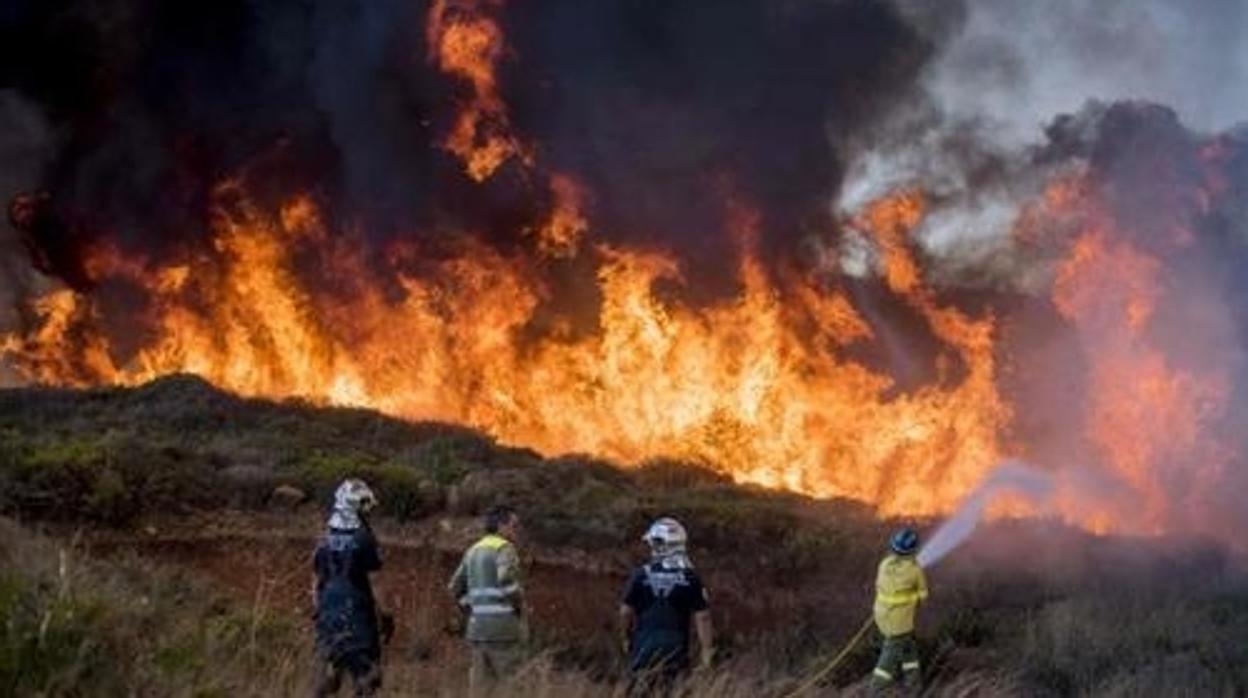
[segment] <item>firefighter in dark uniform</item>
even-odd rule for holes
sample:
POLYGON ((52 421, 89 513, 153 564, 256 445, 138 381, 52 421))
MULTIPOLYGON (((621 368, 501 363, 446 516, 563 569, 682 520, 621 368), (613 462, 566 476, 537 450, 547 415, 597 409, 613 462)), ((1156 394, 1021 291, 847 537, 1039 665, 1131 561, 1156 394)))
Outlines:
POLYGON ((379 619, 369 576, 380 569, 382 563, 378 546, 364 515, 378 503, 376 497, 363 481, 349 478, 339 486, 327 529, 314 554, 315 581, 314 585, 317 675, 315 681, 314 696, 321 698, 337 694, 345 674, 350 677, 357 698, 375 696, 381 684, 379 619))
POLYGON ((696 634, 700 653, 700 666, 709 668, 713 655, 713 634, 707 594, 686 550, 687 533, 676 519, 665 517, 654 521, 643 538, 651 550, 651 560, 635 570, 625 588, 620 611, 624 648, 628 656, 631 677, 630 694, 634 696, 667 694, 690 667, 690 641, 691 627, 696 634))

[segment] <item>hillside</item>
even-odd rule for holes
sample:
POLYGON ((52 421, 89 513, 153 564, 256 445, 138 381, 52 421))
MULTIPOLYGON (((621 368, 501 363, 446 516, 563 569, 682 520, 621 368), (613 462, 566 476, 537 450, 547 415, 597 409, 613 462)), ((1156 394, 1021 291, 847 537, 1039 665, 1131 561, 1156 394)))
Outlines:
MULTIPOLYGON (((724 641, 721 666, 698 690, 719 695, 781 694, 842 644, 867 614, 874 562, 891 523, 852 501, 825 501, 743 487, 693 465, 657 461, 629 471, 585 457, 545 459, 530 451, 502 446, 475 432, 445 425, 404 423, 371 412, 239 399, 192 377, 178 375, 136 389, 64 390, 30 389, 0 391, 0 511, 24 523, 5 522, 0 598, 0 690, 16 695, 266 695, 299 693, 308 649, 306 567, 326 496, 348 474, 368 478, 383 500, 377 527, 389 561, 378 581, 379 599, 399 616, 400 632, 388 654, 391 695, 456 694, 463 656, 451 630, 455 613, 440 589, 458 548, 474 535, 473 516, 495 501, 514 502, 524 517, 538 644, 546 657, 519 693, 601 696, 619 676, 610 629, 619 583, 639 554, 638 533, 654 515, 675 514, 692 530, 694 558, 707 575, 724 641), (209 668, 223 663, 238 669, 225 677, 209 668)), ((1098 538, 1046 522, 1003 522, 989 528, 931 572, 934 596, 921 625, 929 682, 940 695, 1182 695, 1230 695, 1248 691, 1248 588, 1234 559, 1215 547, 1194 542, 1098 538)), ((874 648, 866 642, 827 683, 852 688, 870 670, 874 648)))

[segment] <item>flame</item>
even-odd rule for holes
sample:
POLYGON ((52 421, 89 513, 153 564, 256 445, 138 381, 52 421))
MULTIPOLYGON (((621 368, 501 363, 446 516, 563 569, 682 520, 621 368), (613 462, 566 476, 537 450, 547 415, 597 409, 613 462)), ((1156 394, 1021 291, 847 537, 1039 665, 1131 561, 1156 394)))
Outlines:
MULTIPOLYGON (((911 238, 927 209, 919 191, 902 191, 870 203, 851 222, 874 246, 883 285, 922 319, 944 348, 931 384, 900 393, 891 376, 852 358, 854 349, 878 341, 879 318, 870 323, 844 290, 811 272, 769 270, 755 253, 760 217, 732 201, 727 212, 739 247, 736 295, 694 306, 667 291, 685 284, 680 263, 669 252, 586 243, 585 195, 573 179, 552 176, 554 207, 535 244, 547 256, 577 254, 596 270, 597 313, 590 332, 542 316, 555 291, 541 274, 542 262, 521 250, 501 251, 464 233, 437 244, 401 241, 372 257, 358 233, 331 233, 312 198, 296 196, 272 213, 252 203, 240 182, 226 182, 217 189, 211 246, 155 263, 101 244, 90 248, 86 268, 96 284, 131 284, 148 299, 137 319, 110 317, 95 296, 54 289, 29 307, 24 330, 0 337, 0 357, 29 380, 63 385, 136 384, 174 372, 192 372, 237 393, 369 407, 404 418, 462 423, 547 453, 585 452, 631 464, 666 456, 704 463, 742 482, 873 503, 883 514, 930 515, 949 512, 1003 455, 1014 408, 997 392, 996 318, 972 315, 940 301, 925 281, 911 238), (123 350, 109 341, 121 335, 142 337, 138 349, 123 350)), ((1020 241, 1066 246, 1053 274, 1052 303, 1082 341, 1088 369, 1083 438, 1092 456, 1138 496, 1128 502, 1069 498, 1057 504, 1060 516, 1093 531, 1162 531, 1183 513, 1165 484, 1178 473, 1211 483, 1232 454, 1210 427, 1225 414, 1230 380, 1225 370, 1176 362, 1156 339, 1156 324, 1168 301, 1169 270, 1159 257, 1128 241, 1104 212, 1082 171, 1059 176, 1020 217, 1020 241)), ((1035 513, 1025 501, 1007 501, 992 507, 997 516, 1035 513)))
POLYGON ((1225 410, 1231 377, 1219 366, 1179 367, 1158 344, 1151 333, 1158 306, 1167 295, 1165 268, 1157 258, 1125 240, 1103 216, 1093 213, 1088 228, 1077 238, 1057 270, 1053 291, 1054 306, 1077 328, 1086 350, 1090 384, 1085 436, 1106 466, 1137 495, 1134 499, 1121 498, 1118 505, 1101 504, 1101 511, 1091 514, 1102 530, 1124 528, 1161 534, 1171 524, 1186 517, 1170 484, 1171 473, 1182 470, 1184 479, 1195 482, 1212 475, 1228 462, 1230 451, 1216 436, 1212 426, 1225 410))
POLYGON ((471 89, 471 94, 460 106, 460 111, 443 145, 463 162, 467 174, 476 182, 487 180, 508 158, 519 155, 526 157, 511 132, 506 106, 500 95, 495 70, 504 50, 504 35, 498 23, 488 15, 489 8, 501 6, 501 0, 433 0, 427 16, 427 41, 430 48, 430 61, 443 71, 464 80, 471 89))
POLYGON ((10 333, 0 338, 0 353, 9 358, 17 370, 29 379, 44 383, 85 387, 98 382, 101 377, 117 375, 111 359, 109 343, 95 328, 96 314, 88 300, 69 289, 58 289, 36 299, 32 305, 33 329, 29 334, 10 333))
MULTIPOLYGON (((391 248, 380 275, 350 236, 330 236, 310 199, 297 197, 272 216, 249 203, 235 184, 224 184, 219 192, 212 251, 159 266, 140 261, 105 265, 115 279, 140 285, 152 299, 143 321, 154 340, 126 360, 106 344, 90 344, 74 365, 84 382, 134 384, 171 372, 188 371, 245 395, 306 397, 336 404, 368 406, 405 418, 455 421, 549 453, 586 452, 634 463, 657 457, 675 457, 711 464, 740 481, 871 502, 887 513, 933 514, 949 510, 998 458, 998 437, 1011 415, 994 388, 993 318, 972 318, 936 303, 923 287, 904 237, 921 214, 921 203, 912 196, 880 203, 909 213, 867 222, 888 246, 889 264, 915 272, 895 288, 916 307, 966 368, 910 393, 896 394, 891 378, 841 355, 845 346, 872 339, 872 331, 843 292, 821 288, 814 276, 778 281, 769 276, 752 250, 756 217, 744 216, 738 295, 699 308, 659 297, 658 284, 682 284, 681 266, 667 253, 597 245, 591 248, 601 299, 594 332, 578 338, 556 331, 535 340, 525 332, 551 291, 522 256, 509 256, 461 235, 448 259, 431 267, 414 246, 391 248), (297 271, 296 262, 311 253, 323 278, 311 280, 297 271), (397 279, 392 288, 376 279, 397 279)), ((64 336, 104 336, 90 299, 61 290, 41 303, 53 304, 35 333, 6 340, 4 349, 33 379, 63 383, 69 375, 64 336)))
MULTIPOLYGON (((534 164, 534 154, 512 134, 506 105, 499 92, 495 69, 504 52, 504 36, 501 26, 490 14, 502 6, 502 0, 434 0, 428 11, 426 33, 430 49, 429 60, 444 72, 464 80, 471 87, 471 95, 463 102, 443 146, 463 162, 465 174, 478 183, 490 178, 509 158, 518 157, 528 171, 534 164)), ((549 219, 537 230, 538 250, 551 257, 568 257, 574 255, 589 225, 584 213, 586 193, 573 177, 556 171, 547 178, 553 204, 549 219)))
POLYGON ((555 204, 548 220, 538 233, 538 248, 544 254, 555 257, 568 257, 575 254, 582 238, 588 230, 589 224, 583 212, 586 196, 582 187, 571 177, 564 174, 556 173, 551 176, 550 187, 555 204))
POLYGON ((869 204, 860 218, 860 225, 872 232, 883 259, 884 277, 889 287, 900 294, 912 294, 919 285, 920 277, 918 266, 906 245, 905 235, 919 223, 923 214, 923 204, 921 196, 915 191, 907 191, 888 197, 881 198, 869 204))

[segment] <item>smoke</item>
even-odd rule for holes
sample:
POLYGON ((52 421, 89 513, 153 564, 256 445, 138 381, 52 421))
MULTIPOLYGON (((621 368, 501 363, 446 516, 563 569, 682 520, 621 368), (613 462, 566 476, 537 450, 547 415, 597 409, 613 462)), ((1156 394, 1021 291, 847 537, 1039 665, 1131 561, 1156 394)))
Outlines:
POLYGON ((978 121, 999 142, 1016 146, 1028 144, 1055 115, 1076 112, 1088 101, 1144 100, 1176 106, 1184 121, 1200 131, 1224 130, 1248 117, 1248 43, 1242 30, 1248 20, 1248 6, 1240 0, 1218 0, 1193 4, 1176 0, 1111 0, 1104 2, 1065 0, 1040 4, 1016 0, 972 0, 967 3, 967 22, 930 68, 925 81, 939 108, 955 122, 978 121))
MULTIPOLYGON (((15 63, 0 76, 0 85, 45 112, 52 127, 62 133, 35 182, 7 183, 0 197, 37 186, 51 193, 56 215, 150 256, 206 239, 206 212, 221 181, 241 177, 261 203, 273 205, 294 192, 310 192, 327 209, 336 229, 363 230, 378 238, 473 231, 510 247, 542 219, 551 194, 513 162, 482 187, 468 181, 438 144, 452 122, 464 87, 428 63, 423 28, 425 3, 397 0, 312 3, 301 0, 164 3, 103 3, 81 0, 67 4, 19 3, 0 17, 0 35, 15 63)), ((725 199, 762 210, 765 249, 791 254, 794 240, 833 225, 823 202, 840 184, 844 169, 835 144, 886 112, 911 89, 934 48, 890 3, 749 1, 708 9, 694 1, 588 3, 511 3, 502 19, 507 42, 500 83, 520 139, 538 144, 538 168, 569 173, 595 194, 591 224, 602 239, 657 242, 697 259, 728 247, 725 199)), ((691 266, 696 274, 731 276, 730 264, 691 266)), ((12 130, 11 113, 2 112, 0 129, 12 130)))
POLYGON ((1128 277, 1139 291, 1100 289, 1092 309, 1078 314, 1075 323, 1081 348, 1091 364, 1093 380, 1108 384, 1107 365, 1153 366, 1135 374, 1145 382, 1153 372, 1168 372, 1169 380, 1151 388, 1117 387, 1117 401, 1090 402, 1094 422, 1109 431, 1136 430, 1171 434, 1171 441, 1142 453, 1152 465, 1148 472, 1127 477, 1135 488, 1164 494, 1163 501, 1150 504, 1170 526, 1217 536, 1228 526, 1248 523, 1228 493, 1248 487, 1248 444, 1237 422, 1244 409, 1248 364, 1242 270, 1248 255, 1248 220, 1240 203, 1248 187, 1241 164, 1248 155, 1248 140, 1236 135, 1202 136, 1184 127, 1172 110, 1152 105, 1098 106, 1049 128, 1054 148, 1087 160, 1101 200, 1130 246, 1115 250, 1117 269, 1127 269, 1136 259, 1153 260, 1150 267, 1128 277), (1144 298, 1150 311, 1143 327, 1132 332, 1108 317, 1114 303, 1135 303, 1144 298))
MULTIPOLYGON (((906 3, 907 15, 940 49, 920 74, 920 89, 873 128, 864 130, 850 143, 847 182, 832 207, 849 216, 876 197, 904 187, 923 191, 930 209, 914 238, 926 256, 926 277, 949 293, 984 292, 1003 318, 1003 384, 1017 407, 1014 435, 1027 444, 1027 459, 1061 475, 1068 516, 1105 516, 1143 531, 1180 530, 1222 537, 1226 527, 1248 523, 1232 500, 1248 483, 1248 443, 1235 421, 1248 405, 1248 300, 1241 270, 1248 259, 1247 168, 1248 99, 1248 3, 1236 0, 1194 4, 1173 1, 1028 3, 969 0, 956 10, 906 3), (1096 239, 1101 260, 1078 268, 1080 280, 1059 279, 1077 244, 1096 239), (1080 182, 1067 195, 1093 203, 1046 203, 1054 181, 1080 182), (1053 289, 1080 297, 1055 310, 1053 289)), ((843 240, 840 261, 846 272, 861 268, 861 253, 843 240)))
POLYGON ((969 538, 997 497, 1004 494, 1014 495, 1038 509, 1044 508, 1055 487, 1052 474, 1016 461, 1009 461, 999 465, 967 496, 955 513, 943 522, 919 552, 917 558, 919 564, 926 568, 938 562, 969 538))
POLYGON ((873 130, 860 134, 850 157, 850 184, 836 200, 835 209, 853 211, 870 199, 901 186, 920 186, 931 194, 935 209, 916 236, 937 263, 936 276, 954 283, 985 282, 1034 291, 1040 281, 1015 259, 1008 236, 1023 204, 1032 199, 1066 161, 1035 158, 1035 149, 1046 144, 1045 130, 1058 116, 1079 113, 1090 102, 1142 101, 1171 106, 1185 125, 1199 133, 1223 132, 1248 118, 1248 39, 1240 29, 1248 22, 1248 2, 1229 0, 1192 4, 1180 0, 1108 1, 1069 0, 1040 4, 1014 0, 968 0, 956 9, 934 9, 926 3, 905 3, 906 15, 941 49, 923 69, 917 94, 873 130))
MULTIPOLYGON (((55 147, 55 138, 38 107, 11 90, 0 90, 0 148, 0 192, 20 191, 35 186, 55 147)), ((39 286, 16 231, 0 223, 0 327, 12 327, 16 321, 16 309, 20 300, 39 286)), ((7 384, 10 378, 0 373, 0 384, 7 384)))
POLYGON ((676 244, 699 260, 725 248, 725 198, 759 208, 768 247, 787 247, 806 234, 826 232, 831 224, 824 201, 840 186, 844 169, 836 147, 908 96, 934 47, 888 3, 751 1, 715 5, 690 0, 595 3, 565 0, 534 5, 512 4, 510 37, 524 67, 513 73, 508 96, 521 132, 534 135, 555 167, 581 176, 597 196, 595 212, 609 237, 630 236, 676 244))

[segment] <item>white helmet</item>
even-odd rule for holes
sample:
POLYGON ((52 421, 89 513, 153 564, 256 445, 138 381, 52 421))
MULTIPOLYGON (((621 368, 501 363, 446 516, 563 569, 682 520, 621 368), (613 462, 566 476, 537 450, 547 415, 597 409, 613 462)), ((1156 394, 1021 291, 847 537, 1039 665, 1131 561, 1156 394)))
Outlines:
POLYGON ((669 517, 663 517, 654 521, 641 539, 648 544, 653 554, 657 557, 664 557, 685 553, 688 537, 685 529, 676 519, 669 517))
POLYGON ((367 512, 377 505, 377 497, 363 480, 353 478, 342 481, 335 494, 335 505, 349 508, 361 512, 367 512))
POLYGON ((335 492, 335 500, 333 510, 329 522, 331 528, 343 530, 352 530, 360 527, 359 514, 366 513, 378 505, 378 499, 365 482, 359 479, 352 478, 343 481, 335 492))

